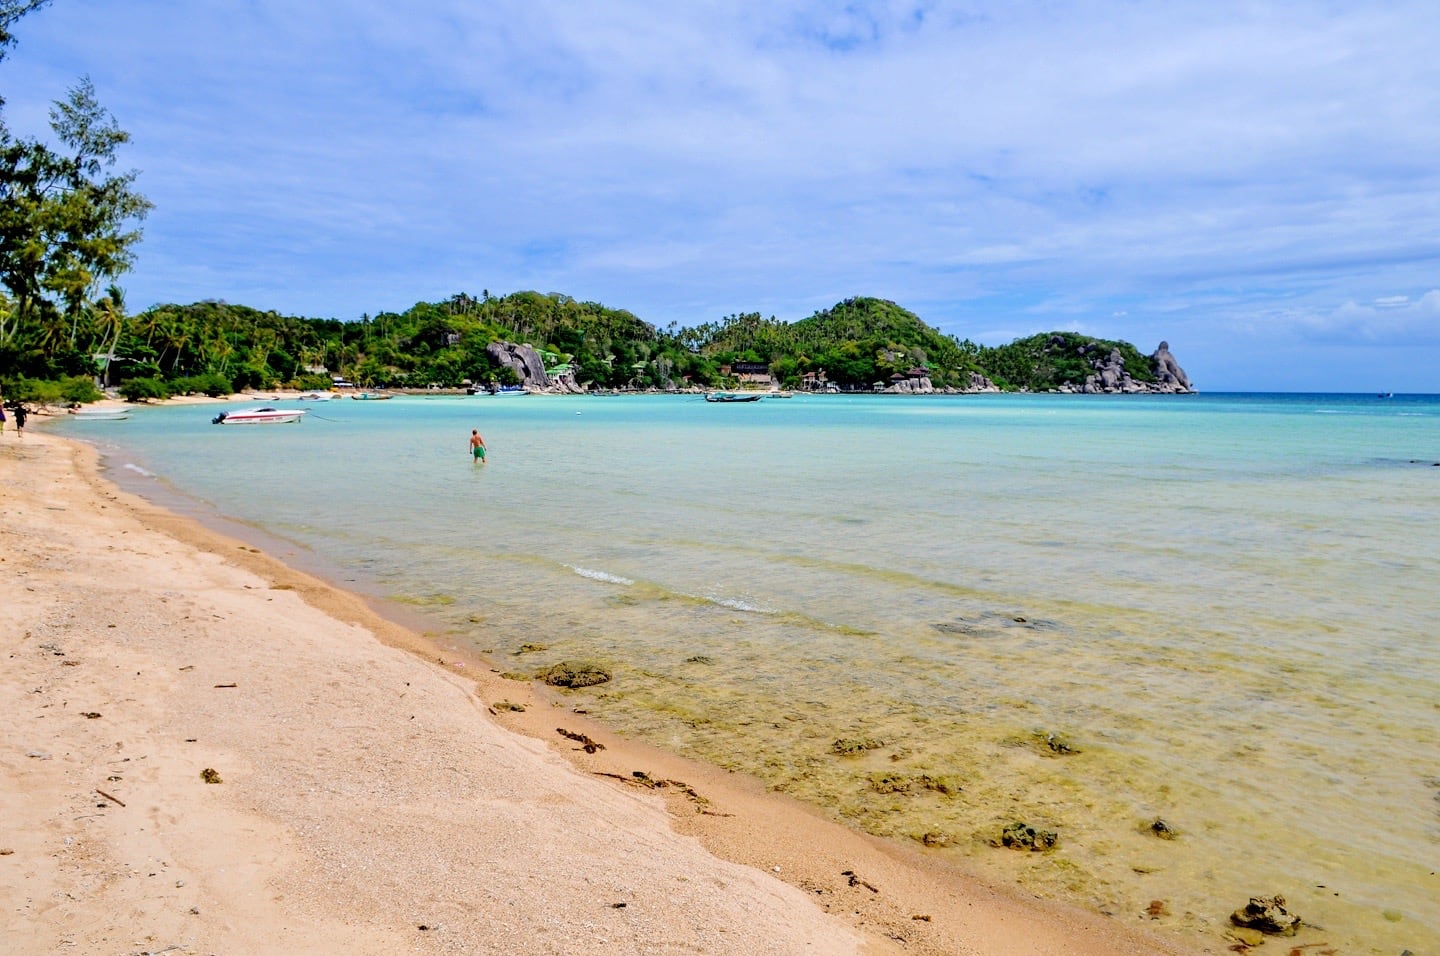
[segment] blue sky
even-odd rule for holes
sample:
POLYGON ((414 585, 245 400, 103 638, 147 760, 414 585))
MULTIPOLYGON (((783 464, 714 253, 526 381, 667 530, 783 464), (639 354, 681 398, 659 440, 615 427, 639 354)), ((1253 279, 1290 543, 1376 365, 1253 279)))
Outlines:
POLYGON ((665 2, 218 0, 59 0, 16 24, 17 43, 0 69, 8 125, 19 135, 48 135, 47 110, 84 73, 133 140, 121 158, 154 204, 134 271, 122 279, 131 307, 214 298, 292 314, 352 319, 454 294, 538 289, 628 309, 655 325, 690 325, 749 310, 794 321, 855 294, 891 298, 947 333, 992 345, 1038 331, 1069 330, 1131 341, 1147 353, 1165 339, 1201 390, 1440 391, 1440 3, 1427 2, 878 2, 665 2))

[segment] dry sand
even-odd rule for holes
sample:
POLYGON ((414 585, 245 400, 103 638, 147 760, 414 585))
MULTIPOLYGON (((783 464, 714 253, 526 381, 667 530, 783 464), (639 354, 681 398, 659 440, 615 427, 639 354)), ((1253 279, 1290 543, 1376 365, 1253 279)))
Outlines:
POLYGON ((539 687, 498 679, 485 662, 436 645, 378 615, 359 598, 287 567, 244 544, 121 493, 98 477, 93 449, 32 429, 0 440, 0 954, 309 953, 1097 954, 1181 952, 1144 934, 1137 919, 1108 919, 996 890, 912 852, 853 833, 743 778, 618 739, 539 687), (591 737, 606 748, 589 755, 555 728, 591 737), (525 711, 495 711, 502 700, 525 705, 525 711))

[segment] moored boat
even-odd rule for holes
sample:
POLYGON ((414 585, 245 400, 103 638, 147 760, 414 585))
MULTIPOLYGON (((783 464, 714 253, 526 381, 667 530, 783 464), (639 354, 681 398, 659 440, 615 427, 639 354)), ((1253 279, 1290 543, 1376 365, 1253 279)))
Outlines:
POLYGON ((304 410, 294 410, 267 407, 221 412, 212 420, 213 424, 274 424, 298 422, 308 413, 304 410))
POLYGON ((335 398, 335 394, 331 392, 309 392, 297 396, 297 400, 304 401, 328 401, 335 398))
POLYGON ((361 391, 349 397, 354 400, 387 400, 393 398, 391 394, 372 391, 361 391))
POLYGON ((129 410, 124 408, 94 408, 88 409, 82 408, 70 412, 76 420, 104 421, 129 419, 130 414, 129 410))
POLYGON ((746 393, 715 391, 706 393, 704 397, 707 402, 734 403, 754 402, 759 400, 763 397, 763 393, 746 393))

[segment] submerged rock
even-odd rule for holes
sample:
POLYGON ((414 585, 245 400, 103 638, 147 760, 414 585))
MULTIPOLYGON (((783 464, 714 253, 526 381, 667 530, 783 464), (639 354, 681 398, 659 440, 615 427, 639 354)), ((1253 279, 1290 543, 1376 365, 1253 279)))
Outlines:
POLYGON ((1245 907, 1235 911, 1231 916, 1231 922, 1238 927, 1256 930, 1269 935, 1294 936, 1301 922, 1300 916, 1289 913, 1285 906, 1285 898, 1279 895, 1268 898, 1251 898, 1245 907))
POLYGON ((1233 940, 1246 948, 1262 946, 1264 942, 1264 934, 1257 930, 1240 927, 1233 927, 1224 934, 1226 938, 1233 940))
POLYGON ((612 676, 609 670, 596 663, 587 661, 564 661, 541 670, 536 676, 548 685, 576 688, 595 685, 609 681, 612 676))
POLYGON ((1058 843, 1058 833, 1054 831, 1037 830, 1020 820, 1005 827, 998 840, 991 840, 992 845, 1024 850, 1041 851, 1052 849, 1058 843))
POLYGON ((908 793, 911 789, 913 782, 907 775, 878 772, 870 775, 869 779, 871 788, 874 792, 883 794, 894 793, 908 793))
POLYGON ((1157 817, 1153 822, 1148 825, 1147 829, 1155 836, 1167 840, 1174 840, 1178 834, 1172 826, 1162 819, 1157 817))
POLYGON ((917 774, 906 774, 890 771, 892 772, 874 772, 869 775, 870 788, 877 793, 912 793, 923 790, 935 792, 948 796, 960 793, 962 788, 959 782, 952 777, 943 775, 917 774))
POLYGON ((832 753, 843 756, 852 756, 883 747, 885 745, 883 741, 875 738, 862 737, 860 738, 843 738, 835 740, 830 747, 832 753))
POLYGON ((1042 745, 1051 753, 1062 756, 1075 754, 1081 751, 1072 743, 1069 738, 1062 734, 1056 733, 1037 732, 1037 737, 1042 745))
POLYGON ((919 782, 925 789, 949 796, 960 793, 963 788, 957 779, 947 775, 927 775, 920 775, 919 782))

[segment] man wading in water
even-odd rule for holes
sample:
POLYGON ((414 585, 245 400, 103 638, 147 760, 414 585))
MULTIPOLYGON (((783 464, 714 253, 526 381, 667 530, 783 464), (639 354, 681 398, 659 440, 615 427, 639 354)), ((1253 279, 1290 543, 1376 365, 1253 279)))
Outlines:
POLYGON ((484 463, 487 451, 485 443, 482 437, 478 434, 478 430, 472 429, 472 434, 468 443, 475 462, 484 463))

